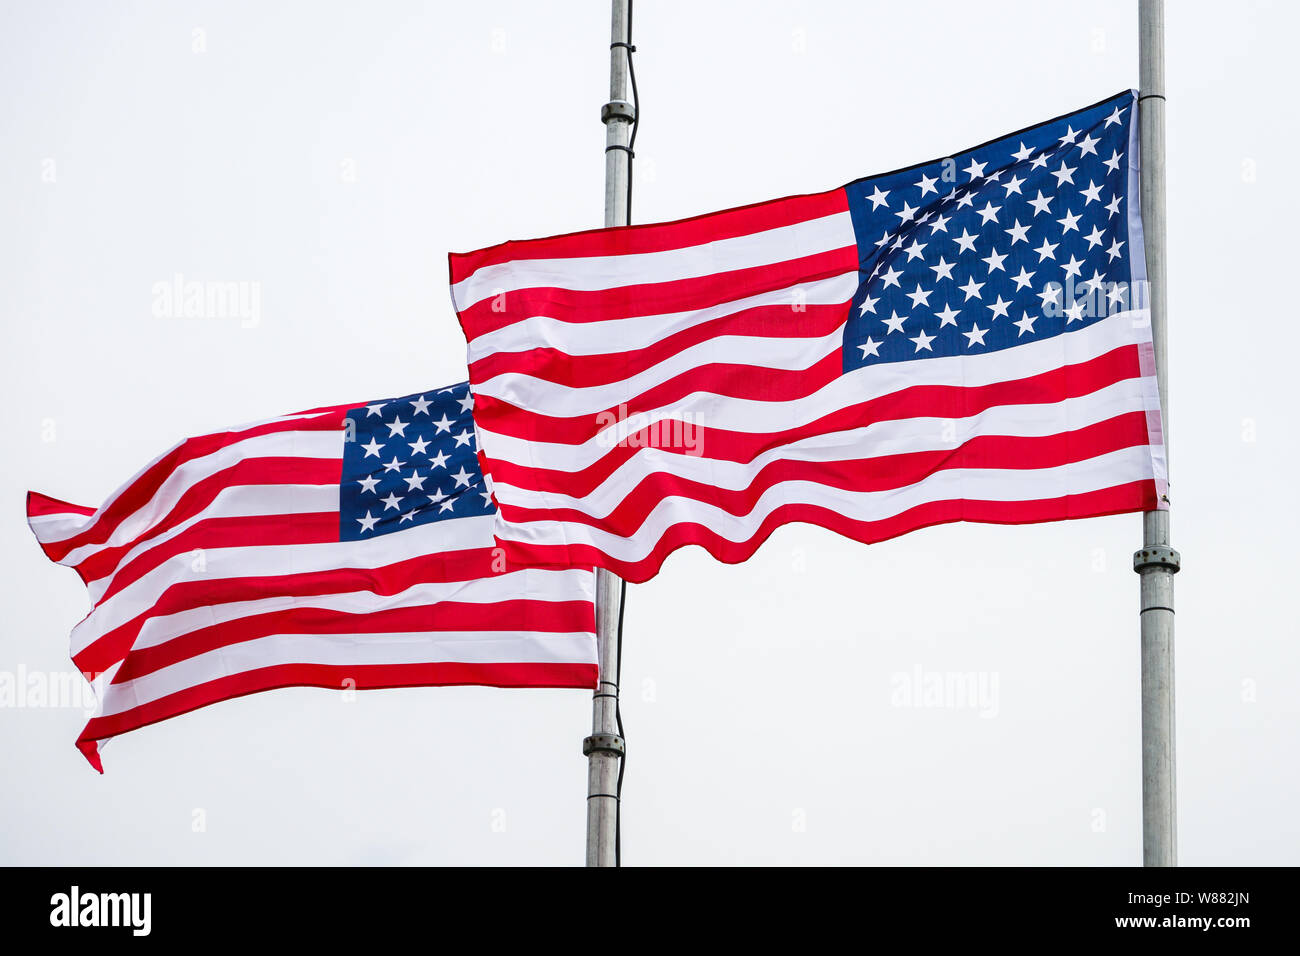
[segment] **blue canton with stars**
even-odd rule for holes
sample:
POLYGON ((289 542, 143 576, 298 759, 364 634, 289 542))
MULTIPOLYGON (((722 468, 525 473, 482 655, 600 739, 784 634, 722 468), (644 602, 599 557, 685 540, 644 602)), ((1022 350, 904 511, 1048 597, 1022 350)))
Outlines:
POLYGON ((1088 108, 942 160, 855 182, 845 187, 859 251, 860 279, 844 332, 844 371, 886 362, 984 353, 1055 336, 1134 307, 1128 206, 1138 164, 1129 130, 1135 119, 1136 93, 1128 91, 1088 108))
POLYGON ((440 520, 491 514, 496 511, 477 459, 471 394, 467 382, 436 391, 376 402, 350 410, 346 419, 352 423, 345 440, 340 496, 340 540, 359 540, 440 520))

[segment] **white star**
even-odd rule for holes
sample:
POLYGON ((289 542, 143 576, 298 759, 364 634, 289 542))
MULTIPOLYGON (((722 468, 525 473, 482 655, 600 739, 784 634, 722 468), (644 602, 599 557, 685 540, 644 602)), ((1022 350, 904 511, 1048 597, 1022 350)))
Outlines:
POLYGON ((385 504, 385 511, 389 509, 399 509, 399 504, 402 499, 393 492, 390 492, 390 494, 387 498, 381 499, 385 504))
POLYGON ((874 193, 870 196, 864 197, 873 203, 873 211, 883 205, 887 206, 886 198, 890 191, 881 191, 878 185, 874 189, 874 193))
POLYGON ((972 347, 976 344, 984 345, 984 336, 990 330, 986 329, 980 329, 976 323, 969 332, 960 333, 968 338, 968 348, 972 347))
POLYGON ((456 483, 455 487, 469 487, 471 475, 462 466, 458 473, 451 476, 455 481, 456 483))
POLYGON ((961 251, 974 251, 974 245, 976 237, 969 234, 968 230, 964 229, 961 237, 954 237, 954 241, 959 245, 961 251))
POLYGON ((1027 311, 1023 311, 1022 319, 1012 323, 1020 329, 1018 337, 1023 336, 1026 332, 1033 334, 1033 327, 1036 317, 1030 317, 1027 311))
POLYGON ((447 512, 453 510, 456 502, 458 499, 453 497, 448 499, 440 504, 439 509, 439 513, 447 512))
POLYGON ((1011 303, 1003 300, 999 293, 995 302, 987 306, 992 312, 991 319, 995 319, 1000 316, 1003 317, 1008 317, 1007 309, 1011 303))
POLYGON ((1088 235, 1084 237, 1089 244, 1090 249, 1095 247, 1101 244, 1104 235, 1100 229, 1101 228, 1095 226, 1092 232, 1088 235))
POLYGON ((1108 218, 1118 213, 1120 201, 1120 196, 1116 195, 1105 207, 1108 213, 1108 218))
POLYGON ((951 271, 953 264, 948 263, 942 255, 935 265, 928 267, 936 272, 936 282, 940 279, 947 278, 952 279, 951 271))
POLYGON ((965 188, 955 191, 958 193, 956 203, 957 208, 972 206, 974 196, 974 192, 969 188, 965 188))
POLYGON ((1074 140, 1078 136, 1080 131, 1074 131, 1071 125, 1067 125, 1067 133, 1059 139, 1060 145, 1074 144, 1074 140))
POLYGON ((408 423, 405 423, 396 417, 392 423, 388 423, 387 426, 390 430, 390 438, 401 434, 404 438, 404 430, 408 423))
POLYGON ((1035 250, 1039 255, 1039 261, 1040 263, 1047 258, 1055 259, 1055 250, 1060 243, 1050 243, 1044 238, 1042 245, 1035 250))
POLYGON ((988 257, 982 259, 988 266, 989 275, 996 270, 1005 271, 1003 261, 1008 257, 1004 254, 998 254, 994 248, 988 257))
POLYGON ((1035 272, 1028 272, 1022 265, 1019 275, 1010 277, 1017 285, 1017 291, 1031 286, 1031 279, 1035 272))
POLYGON ((928 298, 931 293, 930 291, 924 291, 918 282, 915 292, 910 293, 906 293, 906 297, 911 298, 914 308, 923 305, 928 305, 928 298))
POLYGON ((940 214, 936 216, 934 221, 931 225, 931 235, 939 231, 947 232, 947 224, 951 217, 945 216, 940 214))
POLYGON ((378 479, 372 476, 369 476, 358 480, 358 482, 362 487, 362 493, 376 493, 375 489, 378 483, 378 479))
POLYGON ((1101 287, 1104 281, 1104 277, 1098 269, 1094 268, 1093 276, 1082 283, 1088 290, 1088 294, 1095 294, 1101 287))
POLYGON ((887 231, 885 231, 881 239, 876 241, 874 245, 878 247, 885 244, 889 242, 891 238, 891 234, 887 231))
POLYGON ((1013 227, 1008 228, 1005 230, 1011 237, 1011 244, 1013 245, 1019 241, 1027 241, 1027 233, 1030 226, 1020 224, 1017 218, 1013 227))
POLYGON ((1077 170, 1077 167, 1067 167, 1063 161, 1059 170, 1052 172, 1051 175, 1057 177, 1057 184, 1058 188, 1066 182, 1073 184, 1072 176, 1073 172, 1077 170))
POLYGON ((383 465, 385 472, 397 471, 406 462, 400 462, 395 455, 392 461, 383 465))
POLYGON ((428 476, 421 476, 417 470, 413 470, 412 476, 403 479, 408 485, 408 491, 419 490, 423 490, 423 484, 427 479, 428 476))
POLYGON ((1113 304, 1121 302, 1126 295, 1127 283, 1121 283, 1117 282, 1112 284, 1107 293, 1107 299, 1113 304))
POLYGON ((383 402, 366 406, 367 410, 367 418, 371 415, 379 415, 382 408, 388 403, 383 402))
POLYGON ((914 239, 912 244, 906 251, 908 261, 922 257, 923 251, 926 245, 915 240, 914 239))
POLYGON ((1085 208, 1091 201, 1100 201, 1100 191, 1102 187, 1090 180, 1088 188, 1079 190, 1085 198, 1085 208))
POLYGON ((463 413, 469 411, 473 406, 473 395, 467 391, 466 395, 462 398, 457 400, 460 405, 460 409, 463 413))
POLYGON ((492 500, 491 493, 487 491, 479 492, 479 493, 484 499, 484 507, 492 507, 492 500))
POLYGON ((436 429, 435 434, 443 432, 450 432, 450 428, 453 423, 444 413, 441 420, 433 422, 436 429))
POLYGON ((893 310, 891 317, 883 320, 888 329, 886 334, 894 332, 899 332, 903 331, 903 325, 905 318, 898 315, 896 310, 893 310))
POLYGON ((1103 161, 1103 164, 1109 168, 1111 172, 1118 172, 1120 162, 1122 155, 1119 151, 1114 150, 1111 158, 1103 161))
POLYGON ((455 445, 452 447, 461 447, 459 446, 473 447, 469 444, 474 435, 467 429, 459 434, 454 436, 455 440, 455 445))
POLYGON ((997 215, 1001 208, 1000 206, 996 207, 992 205, 991 201, 988 201, 983 209, 977 210, 978 214, 982 217, 982 221, 981 225, 986 224, 990 221, 996 221, 997 215))
POLYGON ((1076 301, 1067 306, 1064 311, 1067 317, 1067 324, 1076 321, 1081 321, 1083 317, 1084 305, 1083 301, 1076 301))
POLYGON ((969 174, 971 181, 983 175, 983 172, 988 162, 981 163, 977 163, 972 156, 970 165, 963 170, 969 174))
POLYGON ((1022 141, 1019 144, 1019 150, 1012 154, 1014 159, 1020 162, 1022 162, 1029 159, 1033 152, 1032 147, 1026 147, 1022 141))
POLYGON ((1089 135, 1085 135, 1085 137, 1078 145, 1081 151, 1081 156, 1090 154, 1097 155, 1095 147, 1100 140, 1089 135))
POLYGON ((1105 127, 1109 127, 1110 125, 1119 123, 1123 111, 1124 110, 1117 106, 1112 114, 1105 121, 1105 127))
POLYGON ((439 489, 435 489, 434 494, 426 496, 431 504, 436 504, 444 500, 447 496, 439 489))
POLYGON ((373 530, 374 525, 379 521, 379 517, 373 517, 368 509, 365 517, 356 519, 361 525, 361 531, 364 532, 373 530))
POLYGON ((364 457, 374 456, 378 458, 381 450, 383 446, 378 443, 373 435, 371 441, 367 444, 361 446, 366 450, 364 457))
POLYGON ((918 210, 916 207, 912 207, 905 201, 901 211, 894 214, 900 218, 900 223, 910 221, 918 210))
POLYGON ((863 352, 862 358, 865 359, 869 356, 879 357, 878 349, 882 343, 876 342, 869 335, 865 342, 858 346, 863 352))
POLYGON ((922 329, 918 336, 910 338, 916 345, 915 351, 919 353, 922 349, 933 352, 931 344, 935 337, 927 335, 922 329))
POLYGON ((1112 245, 1107 251, 1109 257, 1109 261, 1113 261, 1120 256, 1122 247, 1125 243, 1119 240, 1115 240, 1112 245))
POLYGON ((896 270, 891 266, 889 270, 880 276, 883 284, 881 288, 887 288, 891 286, 898 286, 898 278, 902 273, 896 270))
POLYGON ((1029 200, 1029 203, 1035 207, 1035 216, 1041 213, 1049 212, 1050 203, 1054 197, 1045 197, 1040 189, 1038 192, 1037 198, 1029 200))
POLYGON ((1023 179, 1014 175, 1007 183, 1002 184, 1008 198, 1012 192, 1022 195, 1020 187, 1024 183, 1023 179))
POLYGON ((423 413, 428 415, 428 408, 431 403, 422 396, 411 403, 414 409, 413 415, 417 415, 423 413))
POLYGON ((942 312, 935 313, 940 320, 940 329, 950 324, 956 326, 956 317, 960 312, 960 310, 954 310, 949 303, 942 312))
POLYGON ((920 181, 913 185, 920 187, 921 191, 921 196, 924 197, 929 192, 938 192, 935 185, 937 178, 927 176, 923 173, 920 181))
POLYGON ((1065 218, 1055 220, 1063 226, 1063 235, 1072 230, 1078 231, 1077 223, 1081 217, 1072 213, 1067 210, 1065 218))
POLYGON ((442 452, 438 452, 435 456, 430 456, 430 468, 444 467, 449 457, 449 456, 442 452))
POLYGON ((976 283, 972 275, 965 286, 957 287, 965 293, 966 297, 964 301, 968 301, 972 298, 980 298, 980 291, 985 283, 976 283))
POLYGON ((1062 286, 1058 283, 1049 283, 1044 286, 1043 291, 1037 294, 1042 303, 1042 308, 1046 309, 1049 304, 1056 302, 1062 291, 1062 286))
POLYGON ((1067 276, 1073 276, 1078 277, 1080 274, 1080 268, 1084 262, 1077 260, 1072 254, 1068 263, 1063 264, 1062 268, 1067 276))
POLYGON ((864 296, 863 301, 859 304, 860 315, 870 312, 875 313, 875 305, 880 299, 877 297, 864 296))
POLYGON ((418 514, 421 509, 417 508, 409 512, 403 514, 399 520, 399 524, 406 521, 411 520, 418 514))
POLYGON ((414 443, 408 443, 412 450, 412 454, 426 454, 426 450, 429 444, 429 442, 421 437, 414 443))
POLYGON ((1047 152, 1044 151, 1037 154, 1033 159, 1031 163, 1031 170, 1041 168, 1045 168, 1047 163, 1047 152))

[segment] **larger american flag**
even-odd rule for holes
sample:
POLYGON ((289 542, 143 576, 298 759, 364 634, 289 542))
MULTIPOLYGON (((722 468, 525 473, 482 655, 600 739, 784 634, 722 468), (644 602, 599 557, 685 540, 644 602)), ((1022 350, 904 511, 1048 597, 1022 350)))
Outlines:
POLYGON ((483 451, 499 503, 496 538, 516 560, 600 565, 636 582, 652 577, 670 552, 693 542, 728 563, 744 560, 783 522, 810 521, 867 543, 947 521, 1032 522, 1163 508, 1166 471, 1149 324, 1138 197, 1137 98, 1131 90, 1070 114, 949 156, 817 194, 797 196, 672 223, 599 230, 498 246, 450 257, 452 297, 466 334, 483 451))
POLYGON ((100 746, 107 738, 214 702, 275 687, 312 686, 344 690, 417 685, 479 684, 512 687, 595 687, 597 673, 594 615, 594 576, 589 568, 539 569, 510 564, 492 542, 493 505, 480 470, 468 384, 420 394, 317 409, 182 441, 147 466, 98 508, 79 506, 34 493, 28 495, 29 523, 49 559, 76 569, 89 590, 93 609, 72 632, 72 661, 97 687, 97 707, 76 744, 101 772, 100 746))

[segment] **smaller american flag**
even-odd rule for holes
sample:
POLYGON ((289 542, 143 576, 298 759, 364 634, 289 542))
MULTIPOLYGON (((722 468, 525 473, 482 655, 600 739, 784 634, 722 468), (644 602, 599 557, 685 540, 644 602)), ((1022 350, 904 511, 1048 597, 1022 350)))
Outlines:
POLYGON ((595 687, 594 574, 587 568, 541 569, 507 565, 491 538, 495 509, 477 459, 472 403, 467 383, 421 394, 317 409, 182 441, 137 474, 96 510, 33 493, 28 496, 28 522, 49 559, 76 569, 89 589, 93 609, 72 632, 72 660, 97 688, 97 707, 76 745, 101 772, 100 746, 113 736, 225 699, 279 687, 365 688, 465 684, 511 687, 595 687))

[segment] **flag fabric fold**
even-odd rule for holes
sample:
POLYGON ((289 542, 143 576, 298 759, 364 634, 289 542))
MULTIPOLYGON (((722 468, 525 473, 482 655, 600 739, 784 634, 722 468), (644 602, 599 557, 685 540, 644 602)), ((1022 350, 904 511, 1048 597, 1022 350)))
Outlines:
POLYGON ((468 384, 366 404, 321 408, 182 441, 133 477, 99 508, 79 506, 32 492, 27 501, 28 522, 49 559, 76 569, 88 588, 93 609, 72 631, 72 661, 94 683, 98 703, 76 745, 101 773, 100 745, 113 736, 218 701, 277 687, 311 686, 346 690, 406 686, 473 684, 507 687, 594 687, 597 679, 593 575, 589 567, 537 568, 511 563, 493 543, 494 507, 479 465, 468 384))
POLYGON ((780 524, 811 522, 868 543, 945 521, 1036 522, 1166 508, 1165 458, 1147 303, 1139 201, 1136 93, 1129 92, 947 157, 832 189, 668 223, 605 229, 501 245, 449 257, 452 299, 466 336, 481 449, 498 504, 495 538, 512 560, 557 566, 595 564, 636 582, 653 577, 671 551, 695 543, 727 563, 745 560, 780 524))

